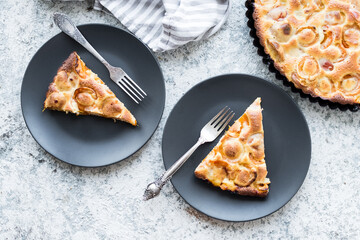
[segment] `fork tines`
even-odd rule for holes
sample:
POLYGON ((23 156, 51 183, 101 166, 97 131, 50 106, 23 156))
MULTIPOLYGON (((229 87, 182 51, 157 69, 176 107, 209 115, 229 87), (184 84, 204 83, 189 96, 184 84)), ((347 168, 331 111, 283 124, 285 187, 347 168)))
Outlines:
POLYGON ((226 127, 233 117, 235 113, 229 108, 226 106, 214 117, 211 119, 209 123, 215 128, 218 130, 216 131, 222 131, 226 127))
POLYGON ((143 100, 147 94, 129 77, 126 73, 123 78, 121 78, 118 82, 119 87, 126 93, 138 104, 140 103, 138 102, 143 100))

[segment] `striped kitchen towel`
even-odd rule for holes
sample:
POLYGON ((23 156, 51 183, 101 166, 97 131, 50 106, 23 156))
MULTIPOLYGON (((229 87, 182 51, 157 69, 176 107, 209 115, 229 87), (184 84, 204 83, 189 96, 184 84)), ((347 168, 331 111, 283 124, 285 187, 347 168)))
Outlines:
POLYGON ((94 9, 108 11, 114 15, 127 28, 151 48, 153 51, 160 52, 174 49, 189 42, 204 39, 209 37, 219 30, 226 20, 230 10, 231 0, 94 0, 94 9))

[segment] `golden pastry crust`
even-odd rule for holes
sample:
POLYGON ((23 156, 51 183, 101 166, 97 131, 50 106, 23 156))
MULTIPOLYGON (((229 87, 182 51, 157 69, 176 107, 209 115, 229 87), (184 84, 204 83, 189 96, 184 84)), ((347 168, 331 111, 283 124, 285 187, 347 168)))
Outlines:
POLYGON ((58 70, 53 82, 49 86, 44 103, 44 109, 55 110, 69 112, 79 115, 94 115, 124 121, 136 126, 137 122, 135 118, 119 99, 115 95, 103 82, 97 75, 90 70, 74 51, 64 62, 58 70))
POLYGON ((355 0, 254 0, 254 11, 253 16, 258 37, 267 54, 273 59, 275 67, 290 81, 305 93, 327 100, 344 104, 360 104, 360 2, 355 0))
POLYGON ((268 195, 270 179, 266 178, 267 174, 267 170, 265 161, 264 144, 264 135, 262 121, 261 99, 257 98, 247 109, 243 115, 231 126, 218 143, 199 165, 195 171, 196 177, 209 181, 215 186, 219 187, 223 190, 228 190, 241 195, 264 197, 268 195))

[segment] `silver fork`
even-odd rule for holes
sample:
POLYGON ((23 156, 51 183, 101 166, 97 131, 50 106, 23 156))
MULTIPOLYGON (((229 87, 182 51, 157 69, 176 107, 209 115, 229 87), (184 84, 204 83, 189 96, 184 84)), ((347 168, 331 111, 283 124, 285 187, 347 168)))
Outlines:
POLYGON ((80 44, 85 48, 103 63, 109 71, 111 79, 129 96, 138 104, 147 95, 121 68, 110 65, 92 46, 85 38, 78 29, 72 21, 64 14, 58 13, 54 13, 53 17, 55 23, 61 30, 80 44))
POLYGON ((160 192, 162 188, 165 184, 177 171, 187 160, 199 146, 207 142, 211 142, 215 140, 218 136, 225 128, 233 117, 234 115, 233 111, 228 112, 231 108, 225 107, 215 116, 201 129, 200 136, 198 140, 193 147, 192 147, 181 157, 177 161, 159 178, 155 181, 149 184, 146 189, 143 198, 144 200, 148 200, 157 196, 160 192))

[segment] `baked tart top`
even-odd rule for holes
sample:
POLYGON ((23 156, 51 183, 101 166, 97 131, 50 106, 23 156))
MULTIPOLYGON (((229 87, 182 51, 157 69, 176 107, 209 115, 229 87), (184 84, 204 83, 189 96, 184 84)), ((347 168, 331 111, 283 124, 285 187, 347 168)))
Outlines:
POLYGON ((199 178, 209 181, 215 186, 219 187, 223 190, 228 190, 241 195, 264 197, 268 194, 269 189, 268 185, 270 181, 267 177, 267 169, 265 161, 264 144, 264 134, 262 120, 261 98, 257 98, 247 109, 243 115, 236 121, 222 137, 218 143, 199 165, 195 171, 195 175, 199 178))
POLYGON ((119 99, 115 95, 94 72, 91 71, 80 58, 76 52, 73 52, 63 63, 61 67, 59 68, 53 81, 49 86, 44 104, 44 109, 48 109, 69 112, 76 114, 89 115, 94 115, 124 121, 136 126, 137 122, 135 118, 119 99))
POLYGON ((254 0, 254 11, 253 16, 258 37, 266 52, 272 59, 276 68, 300 89, 305 93, 327 100, 344 104, 360 104, 360 1, 354 0, 254 0))

